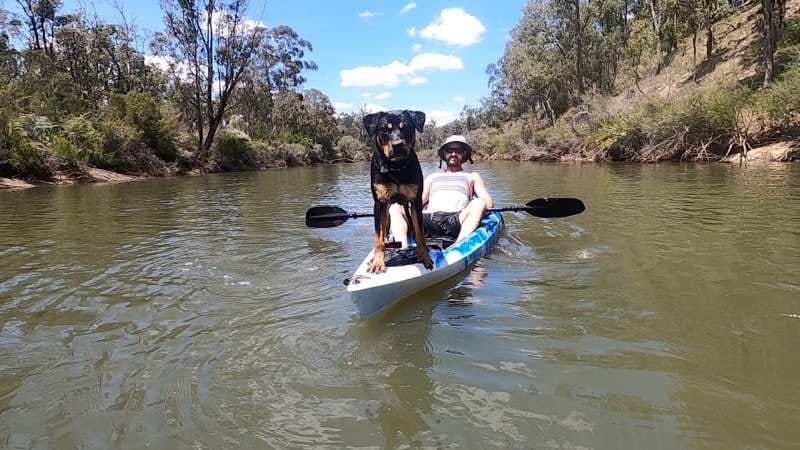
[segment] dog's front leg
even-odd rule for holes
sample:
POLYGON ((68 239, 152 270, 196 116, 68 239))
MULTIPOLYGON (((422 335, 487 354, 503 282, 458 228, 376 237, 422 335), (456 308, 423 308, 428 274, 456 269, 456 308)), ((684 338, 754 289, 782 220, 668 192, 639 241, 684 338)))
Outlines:
POLYGON ((376 228, 374 254, 373 258, 368 266, 367 271, 371 273, 381 273, 385 271, 385 244, 389 231, 389 221, 388 208, 386 204, 382 202, 378 202, 374 209, 376 221, 376 228))
POLYGON ((429 270, 433 268, 433 263, 429 256, 427 243, 422 224, 423 224, 422 207, 421 199, 416 199, 411 201, 411 209, 410 214, 414 235, 414 239, 417 245, 417 253, 418 259, 429 270))

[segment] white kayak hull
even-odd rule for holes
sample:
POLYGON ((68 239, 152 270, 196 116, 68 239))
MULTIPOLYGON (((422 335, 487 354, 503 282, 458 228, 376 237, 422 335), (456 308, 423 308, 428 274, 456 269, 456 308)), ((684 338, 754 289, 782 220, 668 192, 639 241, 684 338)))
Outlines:
POLYGON ((462 241, 443 250, 430 249, 429 254, 435 266, 430 271, 420 263, 399 266, 387 267, 385 273, 375 274, 367 272, 367 266, 372 259, 374 251, 371 251, 358 267, 351 278, 347 288, 360 317, 367 317, 413 294, 447 279, 463 271, 488 251, 496 240, 503 225, 502 214, 494 212, 486 215, 478 229, 462 241))

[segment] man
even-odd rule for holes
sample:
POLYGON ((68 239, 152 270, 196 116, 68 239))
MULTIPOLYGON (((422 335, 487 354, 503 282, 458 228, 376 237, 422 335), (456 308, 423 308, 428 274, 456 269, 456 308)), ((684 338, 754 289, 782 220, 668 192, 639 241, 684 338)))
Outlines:
MULTIPOLYGON (((438 150, 440 162, 444 161, 446 166, 444 171, 431 174, 424 179, 422 201, 425 208, 423 218, 426 236, 445 236, 457 242, 461 241, 478 227, 486 209, 493 207, 493 200, 487 189, 483 180, 477 172, 465 172, 462 167, 465 161, 472 161, 472 148, 462 135, 451 135, 438 150)), ((401 244, 402 248, 408 248, 408 228, 403 207, 394 203, 389 209, 391 233, 401 244)))

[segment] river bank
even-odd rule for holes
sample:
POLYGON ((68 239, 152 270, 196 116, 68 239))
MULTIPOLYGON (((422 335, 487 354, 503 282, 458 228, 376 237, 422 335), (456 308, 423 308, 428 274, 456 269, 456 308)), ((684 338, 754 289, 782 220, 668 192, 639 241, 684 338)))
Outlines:
MULTIPOLYGON (((127 182, 159 177, 197 176, 212 173, 232 172, 234 170, 222 170, 215 168, 184 170, 169 170, 157 175, 128 174, 86 166, 69 172, 58 171, 50 178, 42 179, 15 177, 0 177, 0 189, 13 190, 27 189, 39 186, 60 185, 83 183, 114 183, 127 182)), ((714 162, 717 163, 741 164, 796 163, 800 162, 800 141, 780 141, 740 153, 729 155, 714 162)), ((533 146, 529 146, 519 150, 502 153, 478 153, 475 160, 494 161, 525 161, 562 162, 601 162, 602 160, 582 152, 568 151, 564 152, 533 146)), ((435 157, 433 151, 422 151, 419 158, 423 161, 434 161, 435 157)), ((263 166, 240 171, 258 171, 279 168, 287 166, 263 166)), ((330 162, 322 164, 339 164, 342 162, 330 162)))

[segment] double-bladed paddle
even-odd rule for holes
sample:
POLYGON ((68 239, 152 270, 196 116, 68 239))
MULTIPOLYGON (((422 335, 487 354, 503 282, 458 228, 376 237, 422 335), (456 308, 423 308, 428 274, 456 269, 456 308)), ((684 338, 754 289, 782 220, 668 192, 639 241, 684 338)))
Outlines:
MULTIPOLYGON (((497 208, 491 208, 486 211, 491 212, 523 211, 533 216, 543 218, 553 218, 566 217, 578 214, 585 210, 585 206, 581 200, 573 198, 539 198, 522 205, 513 205, 509 207, 497 208)), ((374 217, 373 213, 359 213, 349 212, 336 206, 317 206, 309 209, 306 214, 306 226, 316 228, 327 228, 339 226, 351 218, 374 217)))

